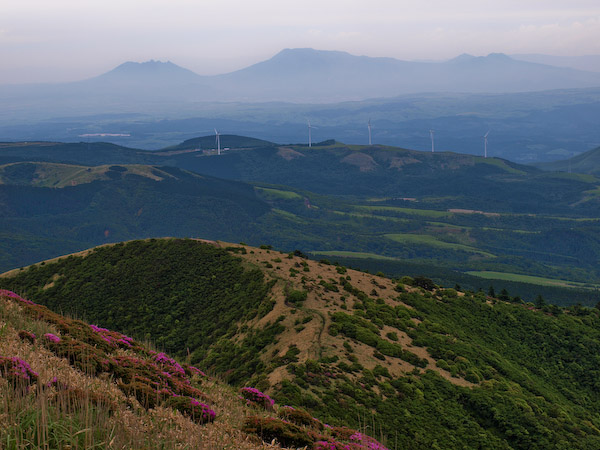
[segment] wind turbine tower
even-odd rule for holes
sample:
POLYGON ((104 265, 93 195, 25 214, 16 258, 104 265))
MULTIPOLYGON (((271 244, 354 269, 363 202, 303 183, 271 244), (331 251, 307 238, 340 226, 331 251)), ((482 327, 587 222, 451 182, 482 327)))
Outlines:
POLYGON ((369 117, 368 126, 368 131, 369 141, 369 145, 372 145, 372 141, 371 136, 372 138, 371 129, 371 120, 369 117))
POLYGON ((218 155, 222 154, 221 153, 220 144, 220 135, 216 128, 214 130, 215 132, 217 148, 218 155))
POLYGON ((432 154, 434 151, 434 135, 435 131, 432 129, 429 130, 431 141, 431 148, 432 154))
POLYGON ((312 147, 312 142, 311 131, 314 127, 315 129, 318 127, 311 126, 310 122, 311 121, 307 120, 308 126, 308 144, 309 148, 312 147))
POLYGON ((484 136, 484 158, 487 158, 487 138, 490 132, 489 130, 484 136))

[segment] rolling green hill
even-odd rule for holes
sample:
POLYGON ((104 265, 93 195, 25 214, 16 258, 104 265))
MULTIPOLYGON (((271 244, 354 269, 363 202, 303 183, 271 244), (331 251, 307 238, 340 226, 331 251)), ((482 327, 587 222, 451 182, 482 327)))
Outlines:
POLYGON ((168 239, 139 241, 102 247, 86 253, 12 272, 0 278, 0 288, 10 289, 36 302, 79 316, 108 328, 117 327, 137 340, 149 338, 182 357, 237 384, 251 383, 286 405, 305 408, 327 423, 368 426, 390 449, 469 448, 559 449, 596 448, 600 445, 600 387, 598 381, 600 346, 600 314, 596 308, 569 307, 535 306, 509 298, 505 301, 484 295, 439 288, 425 277, 403 278, 400 282, 271 250, 230 244, 168 239))
POLYGON ((536 164, 536 166, 544 170, 550 171, 587 174, 598 175, 600 174, 600 147, 599 147, 577 155, 569 159, 536 164))
POLYGON ((595 284, 600 283, 600 238, 598 224, 600 217, 600 182, 594 175, 551 173, 499 159, 449 153, 420 152, 385 146, 351 146, 332 141, 310 147, 298 145, 281 146, 242 136, 223 136, 223 155, 215 155, 213 136, 193 139, 159 152, 140 151, 107 144, 11 143, 0 144, 0 203, 8 213, 5 227, 0 233, 0 267, 7 269, 102 243, 128 239, 167 235, 179 237, 198 236, 259 244, 268 242, 282 249, 342 255, 361 254, 424 265, 454 276, 436 278, 448 286, 462 284, 487 290, 490 284, 505 287, 531 301, 543 290, 549 301, 564 305, 579 302, 590 306, 598 303, 598 291, 568 295, 559 288, 554 292, 532 286, 510 285, 484 279, 463 281, 466 271, 511 274, 595 284), (200 177, 172 168, 174 166, 206 175, 200 177), (61 162, 39 162, 44 159, 61 162))
POLYGON ((43 161, 66 162, 83 165, 142 164, 173 166, 198 173, 234 180, 284 185, 321 194, 397 199, 408 198, 435 205, 435 208, 480 210, 494 212, 571 214, 598 217, 600 205, 596 192, 600 181, 594 177, 569 176, 545 173, 530 166, 520 165, 500 159, 446 152, 436 153, 416 151, 384 146, 351 146, 332 141, 320 146, 282 146, 252 138, 226 135, 222 137, 222 147, 231 147, 219 157, 209 150, 215 148, 214 137, 195 138, 157 152, 135 150, 102 143, 75 143, 71 144, 51 143, 5 143, 0 145, 0 162, 26 161, 43 161))
MULTIPOLYGON (((263 140, 249 137, 224 134, 219 137, 222 150, 223 149, 239 149, 275 146, 278 144, 263 140)), ((164 148, 163 151, 167 152, 179 150, 200 149, 217 149, 216 136, 209 136, 211 135, 190 139, 176 145, 164 148)))
POLYGON ((253 226, 257 219, 270 211, 269 205, 257 197, 252 187, 241 183, 197 175, 174 168, 131 165, 119 165, 86 167, 48 163, 20 163, 0 166, 0 184, 0 192, 0 208, 3 212, 3 223, 0 233, 0 265, 4 270, 104 243, 136 238, 170 235, 183 237, 206 236, 210 238, 237 239, 238 235, 251 235, 255 230, 253 226))

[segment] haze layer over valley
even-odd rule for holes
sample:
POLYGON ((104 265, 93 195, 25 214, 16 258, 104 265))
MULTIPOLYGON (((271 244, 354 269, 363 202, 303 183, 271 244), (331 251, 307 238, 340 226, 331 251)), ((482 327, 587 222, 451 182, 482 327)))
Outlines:
POLYGON ((367 120, 373 120, 373 142, 422 149, 429 147, 429 129, 436 130, 438 149, 477 154, 482 153, 482 136, 491 129, 490 152, 494 155, 522 162, 548 161, 572 156, 600 145, 600 127, 596 126, 600 111, 600 73, 521 61, 499 53, 478 57, 463 55, 445 62, 410 62, 387 58, 358 57, 347 53, 306 49, 286 49, 268 60, 228 74, 204 77, 169 62, 124 63, 102 75, 74 83, 0 86, 0 97, 4 106, 0 116, 0 140, 51 140, 72 141, 109 139, 116 143, 150 149, 157 149, 216 128, 229 134, 245 134, 280 142, 303 142, 307 138, 306 120, 313 120, 316 141, 332 138, 352 143, 367 143, 367 120), (121 136, 95 136, 104 134, 121 136))

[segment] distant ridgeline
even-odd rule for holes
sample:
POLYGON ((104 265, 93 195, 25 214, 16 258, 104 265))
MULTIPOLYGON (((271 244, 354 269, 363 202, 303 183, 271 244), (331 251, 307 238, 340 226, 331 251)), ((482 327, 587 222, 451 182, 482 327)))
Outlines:
POLYGON ((231 135, 221 135, 221 148, 231 147, 219 157, 203 156, 201 149, 216 149, 213 136, 190 139, 178 145, 154 152, 127 148, 105 143, 0 143, 0 161, 51 161, 90 166, 99 165, 130 164, 168 165, 202 174, 237 180, 283 185, 320 194, 429 199, 441 207, 502 212, 544 214, 572 214, 589 217, 599 215, 600 203, 592 192, 600 183, 597 179, 576 174, 556 174, 497 158, 488 158, 449 152, 430 153, 387 146, 356 146, 327 141, 313 144, 312 148, 302 145, 279 146, 273 143, 257 139, 231 135))
POLYGON ((239 385, 250 383, 282 404, 305 408, 329 424, 346 423, 370 429, 389 449, 429 449, 434 448, 577 449, 600 448, 600 310, 593 308, 522 304, 514 299, 440 288, 426 277, 406 277, 398 281, 304 258, 302 252, 280 253, 265 245, 261 248, 193 240, 155 239, 99 247, 84 255, 67 257, 15 271, 0 279, 0 288, 10 289, 35 302, 90 320, 102 327, 118 329, 136 339, 148 339, 192 363, 239 385))

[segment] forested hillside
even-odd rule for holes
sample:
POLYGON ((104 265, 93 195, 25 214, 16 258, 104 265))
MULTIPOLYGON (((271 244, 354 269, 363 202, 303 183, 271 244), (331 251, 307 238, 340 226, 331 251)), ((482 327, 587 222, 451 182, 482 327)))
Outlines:
POLYGON ((0 231, 0 270, 7 270, 59 255, 85 249, 95 245, 129 239, 164 236, 222 238, 237 239, 239 235, 257 233, 252 223, 270 210, 270 206, 258 198, 251 185, 201 176, 170 167, 161 168, 136 165, 85 166, 45 163, 19 163, 0 166, 0 208, 3 212, 3 225, 0 231))

